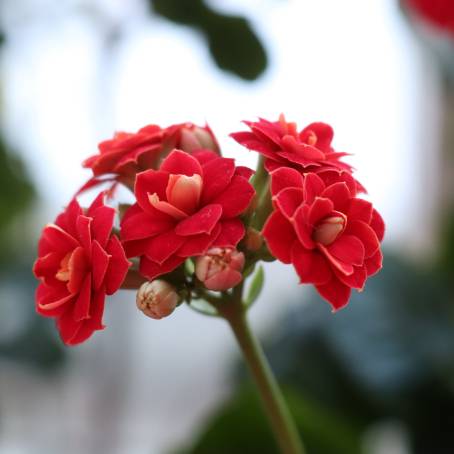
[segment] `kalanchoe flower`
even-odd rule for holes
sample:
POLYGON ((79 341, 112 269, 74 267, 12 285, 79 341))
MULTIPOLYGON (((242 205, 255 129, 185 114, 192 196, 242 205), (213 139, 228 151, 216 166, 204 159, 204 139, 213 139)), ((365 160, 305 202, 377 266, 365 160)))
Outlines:
POLYGON ((250 174, 243 168, 236 168, 232 159, 222 158, 212 152, 206 151, 191 155, 175 149, 163 162, 159 170, 148 170, 137 175, 135 189, 137 203, 127 210, 121 224, 121 236, 128 257, 141 256, 140 265, 140 273, 151 280, 160 275, 170 272, 183 263, 186 258, 205 254, 208 249, 214 247, 235 247, 244 236, 245 228, 239 217, 247 208, 254 194, 254 189, 248 181, 250 174))
POLYGON ((352 167, 340 159, 349 154, 335 151, 331 144, 334 133, 332 127, 327 124, 320 122, 311 123, 299 132, 295 123, 286 121, 282 114, 277 122, 272 122, 260 118, 258 122, 245 121, 244 123, 250 128, 251 132, 238 132, 231 135, 238 143, 251 150, 257 151, 265 157, 265 167, 269 172, 281 167, 293 167, 302 173, 313 172, 318 173, 322 179, 329 179, 348 180, 348 184, 358 192, 365 192, 364 188, 351 175, 352 167))
POLYGON ((312 173, 307 174, 303 177, 298 171, 288 168, 280 168, 272 172, 272 185, 276 194, 273 198, 275 210, 266 222, 263 233, 272 254, 282 262, 294 265, 302 283, 314 284, 319 293, 337 310, 348 303, 352 287, 362 291, 367 278, 382 268, 382 258, 380 243, 384 234, 384 221, 370 203, 353 195, 345 182, 338 182, 327 186, 320 177, 312 173))
POLYGON ((441 30, 448 32, 454 38, 454 4, 452 0, 404 0, 404 4, 410 12, 415 13, 423 20, 435 27, 441 30))
POLYGON ((169 316, 175 309, 180 299, 174 287, 166 281, 157 279, 151 282, 146 282, 142 284, 137 293, 136 300, 137 307, 147 316, 154 319, 160 319, 169 316))
POLYGON ((211 249, 203 256, 197 258, 195 268, 195 272, 198 279, 205 284, 206 289, 217 291, 223 291, 234 287, 240 283, 242 279, 242 271, 245 261, 245 257, 243 253, 231 248, 216 248, 211 249))
POLYGON ((111 234, 115 210, 103 204, 103 194, 101 193, 85 213, 74 198, 65 211, 58 216, 54 224, 49 224, 44 228, 38 247, 38 258, 34 265, 34 273, 41 281, 36 293, 36 310, 43 316, 55 318, 62 340, 70 346, 85 341, 94 331, 103 329, 102 319, 104 308, 105 295, 111 295, 119 289, 130 265, 126 258, 120 242, 116 236, 111 234))
POLYGON ((190 153, 200 150, 210 150, 219 154, 219 147, 215 137, 208 125, 201 127, 188 122, 163 128, 153 124, 143 127, 137 133, 117 132, 112 139, 101 142, 98 147, 99 153, 90 157, 83 162, 83 166, 92 169, 94 177, 80 190, 86 189, 102 182, 117 179, 128 185, 133 187, 135 175, 139 172, 149 169, 159 167, 161 161, 172 149, 177 148, 190 153), (109 177, 106 175, 114 175, 109 177))

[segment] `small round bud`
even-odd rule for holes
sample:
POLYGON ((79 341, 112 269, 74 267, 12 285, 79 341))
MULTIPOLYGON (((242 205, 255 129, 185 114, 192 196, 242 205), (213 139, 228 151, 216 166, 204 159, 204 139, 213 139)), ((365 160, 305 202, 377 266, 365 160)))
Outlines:
POLYGON ((248 227, 246 234, 245 241, 245 245, 248 250, 252 251, 256 251, 260 249, 260 248, 263 244, 263 237, 261 233, 257 230, 251 227, 248 227))
POLYGON ((226 290, 235 286, 241 282, 242 278, 241 272, 244 266, 245 258, 243 253, 231 248, 213 248, 208 251, 206 255, 197 258, 196 262, 195 271, 197 278, 202 281, 207 289, 218 291, 226 290))
POLYGON ((137 293, 136 299, 136 303, 139 310, 149 317, 155 319, 160 319, 170 315, 174 310, 180 299, 174 287, 166 281, 157 279, 151 282, 146 282, 142 284, 137 293))

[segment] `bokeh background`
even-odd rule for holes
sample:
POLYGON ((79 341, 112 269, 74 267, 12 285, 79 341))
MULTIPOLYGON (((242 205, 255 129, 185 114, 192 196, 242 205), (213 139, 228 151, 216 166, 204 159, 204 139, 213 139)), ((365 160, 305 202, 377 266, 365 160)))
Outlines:
POLYGON ((293 269, 278 263, 266 264, 266 288, 249 315, 282 384, 310 454, 445 454, 454 452, 454 303, 453 292, 454 235, 453 206, 454 93, 453 88, 454 40, 448 19, 439 26, 414 8, 415 0, 401 5, 395 0, 192 0, 2 0, 0 10, 0 454, 48 454, 273 453, 277 451, 227 325, 180 306, 170 318, 155 322, 136 311, 134 292, 121 291, 107 302, 105 320, 107 329, 76 348, 63 348, 51 321, 35 315, 33 294, 36 284, 30 271, 41 226, 51 221, 90 174, 79 163, 95 152, 97 143, 119 130, 134 131, 148 123, 208 122, 218 136, 224 153, 244 165, 255 166, 256 156, 236 145, 227 133, 243 129, 239 121, 260 116, 273 120, 282 112, 301 126, 316 120, 334 125, 336 149, 354 154, 350 160, 387 224, 384 269, 337 315, 309 288, 299 287, 293 269))

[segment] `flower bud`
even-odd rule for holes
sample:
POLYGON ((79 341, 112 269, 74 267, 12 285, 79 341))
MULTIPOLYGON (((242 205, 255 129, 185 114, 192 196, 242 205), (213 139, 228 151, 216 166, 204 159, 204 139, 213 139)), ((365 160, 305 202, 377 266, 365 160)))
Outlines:
POLYGON ((210 130, 206 128, 202 128, 197 126, 193 126, 192 128, 184 127, 181 132, 180 147, 182 150, 190 153, 198 149, 207 149, 212 150, 218 152, 218 147, 214 138, 210 130))
POLYGON ((242 276, 241 272, 244 266, 245 258, 243 253, 231 248, 213 248, 208 251, 206 255, 197 258, 196 262, 195 271, 197 278, 204 283, 205 287, 210 290, 223 291, 238 285, 242 281, 242 276))
POLYGON ((180 299, 174 287, 166 281, 157 279, 151 282, 146 282, 142 284, 137 293, 136 300, 137 307, 147 316, 154 319, 160 319, 169 315, 173 312, 180 299))
POLYGON ((248 250, 253 251, 257 251, 263 244, 263 237, 261 233, 257 230, 251 227, 248 227, 246 234, 245 241, 245 245, 248 250))

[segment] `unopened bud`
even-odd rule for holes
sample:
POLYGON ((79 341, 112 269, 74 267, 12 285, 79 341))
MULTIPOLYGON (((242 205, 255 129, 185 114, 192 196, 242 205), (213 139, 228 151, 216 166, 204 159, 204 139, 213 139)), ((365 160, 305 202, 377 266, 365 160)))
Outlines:
POLYGON ((231 248, 213 248, 208 251, 206 255, 197 258, 196 262, 195 271, 197 278, 204 283, 205 287, 210 290, 223 291, 238 285, 242 281, 242 276, 241 272, 244 266, 245 258, 243 253, 231 248))
POLYGON ((245 245, 248 250, 253 251, 257 251, 263 244, 263 237, 261 233, 257 230, 251 227, 248 227, 246 234, 245 241, 245 245))
POLYGON ((174 287, 166 281, 157 279, 151 282, 146 282, 142 284, 137 293, 136 300, 137 307, 147 316, 154 319, 160 319, 171 314, 174 310, 179 301, 179 297, 174 287))
POLYGON ((208 128, 203 128, 196 126, 191 127, 187 127, 183 128, 181 132, 180 147, 183 151, 189 152, 189 153, 198 149, 208 149, 213 151, 218 152, 218 147, 214 138, 211 132, 208 128))

